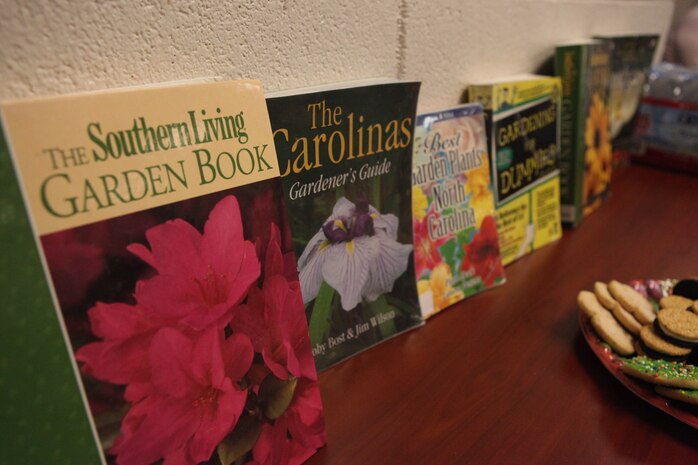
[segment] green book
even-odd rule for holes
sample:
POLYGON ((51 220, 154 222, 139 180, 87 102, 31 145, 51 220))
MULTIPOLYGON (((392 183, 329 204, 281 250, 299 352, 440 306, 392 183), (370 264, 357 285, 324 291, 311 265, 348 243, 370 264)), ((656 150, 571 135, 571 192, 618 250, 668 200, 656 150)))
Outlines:
POLYGON ((3 407, 0 411, 0 420, 5 438, 0 453, 0 463, 12 464, 27 463, 52 463, 85 465, 100 464, 100 457, 88 418, 84 413, 85 407, 54 309, 51 294, 44 278, 41 258, 37 250, 29 220, 24 211, 22 197, 4 136, 0 133, 0 230, 3 252, 0 256, 0 280, 5 298, 3 304, 3 322, 0 332, 0 394, 3 407))
POLYGON ((560 149, 561 191, 561 217, 563 224, 576 227, 582 219, 600 206, 609 193, 612 169, 612 151, 608 99, 610 64, 608 44, 597 40, 585 40, 558 45, 555 54, 555 72, 562 82, 561 141, 560 149))

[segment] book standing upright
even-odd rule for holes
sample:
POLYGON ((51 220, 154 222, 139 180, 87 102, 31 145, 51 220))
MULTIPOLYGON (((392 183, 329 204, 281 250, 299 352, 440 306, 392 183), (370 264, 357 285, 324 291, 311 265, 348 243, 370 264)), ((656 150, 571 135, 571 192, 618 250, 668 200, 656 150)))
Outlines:
POLYGON ((2 267, 2 283, 12 283, 5 306, 8 315, 1 343, 1 379, 12 379, 12 407, 3 413, 15 427, 18 440, 2 449, 14 463, 41 463, 41 446, 51 445, 52 463, 103 463, 129 465, 165 463, 229 465, 244 460, 266 461, 270 454, 286 455, 300 464, 325 443, 322 408, 285 213, 276 155, 261 85, 254 80, 134 88, 4 103, 1 108, 3 124, 17 177, 13 177, 9 156, 3 152, 3 238, 11 238, 21 259, 2 267), (19 202, 23 197, 29 222, 19 202))
POLYGON ((411 159, 419 82, 360 81, 355 83, 269 95, 267 101, 278 155, 303 295, 317 368, 321 370, 393 336, 423 323, 419 308, 414 274, 413 241, 411 219, 411 159))
POLYGON ((495 200, 500 249, 502 261, 505 265, 561 237, 560 210, 560 173, 559 164, 560 142, 560 82, 558 78, 533 75, 521 75, 502 78, 494 81, 471 85, 468 90, 469 101, 481 103, 485 107, 489 146, 494 162, 492 168, 495 190, 495 200))
POLYGON ((597 40, 583 40, 560 45, 556 48, 555 59, 555 71, 562 81, 562 99, 561 182, 562 222, 575 228, 583 218, 598 208, 609 194, 612 171, 612 155, 611 132, 608 99, 610 63, 608 44, 597 40))
POLYGON ((415 246, 415 264, 422 314, 426 318, 467 297, 504 282, 504 272, 500 257, 490 170, 490 160, 487 148, 487 138, 482 106, 478 104, 470 104, 418 115, 414 146, 412 179, 413 187, 413 222, 415 246))

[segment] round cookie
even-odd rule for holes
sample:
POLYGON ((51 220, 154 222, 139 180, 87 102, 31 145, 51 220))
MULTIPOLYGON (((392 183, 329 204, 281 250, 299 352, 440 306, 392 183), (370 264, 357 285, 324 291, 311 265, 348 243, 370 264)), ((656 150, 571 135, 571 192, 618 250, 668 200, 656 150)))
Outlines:
POLYGON ((598 313, 591 318, 591 322, 597 334, 607 343, 611 346, 614 351, 621 355, 626 356, 632 355, 635 351, 633 345, 633 338, 616 320, 607 310, 605 313, 598 313))
POLYGON ((611 295, 606 284, 602 282, 594 282, 594 293, 600 303, 605 307, 610 310, 612 310, 614 306, 618 304, 618 303, 611 295))
POLYGON ((644 325, 651 324, 656 317, 655 309, 650 302, 633 288, 627 285, 614 280, 608 284, 608 289, 611 295, 622 305, 624 309, 631 313, 638 321, 644 325))
POLYGON ((698 314, 698 300, 696 300, 693 304, 691 308, 692 311, 696 314, 698 314))
POLYGON ((658 323, 662 331, 672 338, 689 343, 698 343, 698 315, 679 308, 668 308, 660 311, 657 317, 658 323))
POLYGON ((664 332, 659 323, 658 319, 656 319, 652 326, 653 326, 654 331, 658 336, 667 341, 675 345, 682 347, 693 348, 698 346, 698 343, 694 343, 683 341, 679 339, 674 338, 670 336, 664 332))
POLYGON ((640 332, 640 338, 647 348, 656 353, 673 357, 684 357, 684 358, 690 354, 691 350, 690 348, 681 347, 673 344, 659 337, 654 330, 652 325, 645 325, 640 332))
POLYGON ((624 328, 634 335, 638 337, 643 326, 632 314, 624 309, 620 304, 616 303, 611 310, 612 314, 624 328))
POLYGON ((680 389, 674 389, 663 386, 654 386, 657 393, 663 396, 691 404, 698 405, 698 390, 680 389))
POLYGON ((673 356, 660 353, 655 351, 651 349, 640 339, 637 340, 637 345, 639 348, 638 355, 644 355, 650 358, 655 359, 668 361, 688 363, 688 356, 673 356))
POLYGON ((598 314, 603 313, 608 313, 608 310, 601 305, 594 294, 594 293, 585 290, 578 292, 577 301, 578 305, 581 310, 590 318, 598 314))
POLYGON ((665 308, 679 308, 684 310, 689 308, 693 304, 692 300, 681 296, 675 295, 664 296, 660 301, 660 307, 664 309, 665 308))
POLYGON ((624 359, 621 367, 622 371, 628 375, 654 384, 685 389, 698 389, 698 367, 680 362, 673 362, 662 360, 657 360, 642 356, 637 356, 631 359, 624 359))

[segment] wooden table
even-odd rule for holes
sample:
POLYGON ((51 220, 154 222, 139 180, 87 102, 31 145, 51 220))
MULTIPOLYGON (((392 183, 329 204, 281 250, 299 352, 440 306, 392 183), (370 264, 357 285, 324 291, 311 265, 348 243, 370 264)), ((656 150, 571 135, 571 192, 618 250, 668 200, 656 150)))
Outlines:
POLYGON ((467 300, 441 313, 422 327, 387 342, 322 373, 320 379, 328 432, 328 445, 307 463, 313 465, 517 463, 526 464, 555 464, 698 463, 698 432, 633 395, 600 365, 580 332, 575 301, 578 290, 589 289, 595 280, 628 280, 638 277, 683 277, 698 274, 698 178, 636 166, 617 172, 611 199, 574 231, 566 231, 562 239, 507 267, 507 284, 467 300))

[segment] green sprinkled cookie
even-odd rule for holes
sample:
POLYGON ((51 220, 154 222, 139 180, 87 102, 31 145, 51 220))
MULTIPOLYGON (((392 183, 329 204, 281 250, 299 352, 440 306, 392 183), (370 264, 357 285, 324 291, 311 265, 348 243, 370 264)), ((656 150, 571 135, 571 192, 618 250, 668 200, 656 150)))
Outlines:
POLYGON ((662 386, 655 386, 656 392, 661 395, 669 398, 677 400, 695 405, 698 405, 698 390, 680 389, 675 389, 669 388, 662 386))
POLYGON ((622 359, 622 371, 628 375, 648 382, 654 384, 677 388, 686 389, 698 390, 698 367, 682 362, 673 362, 649 358, 645 356, 638 356, 631 358, 622 359))

